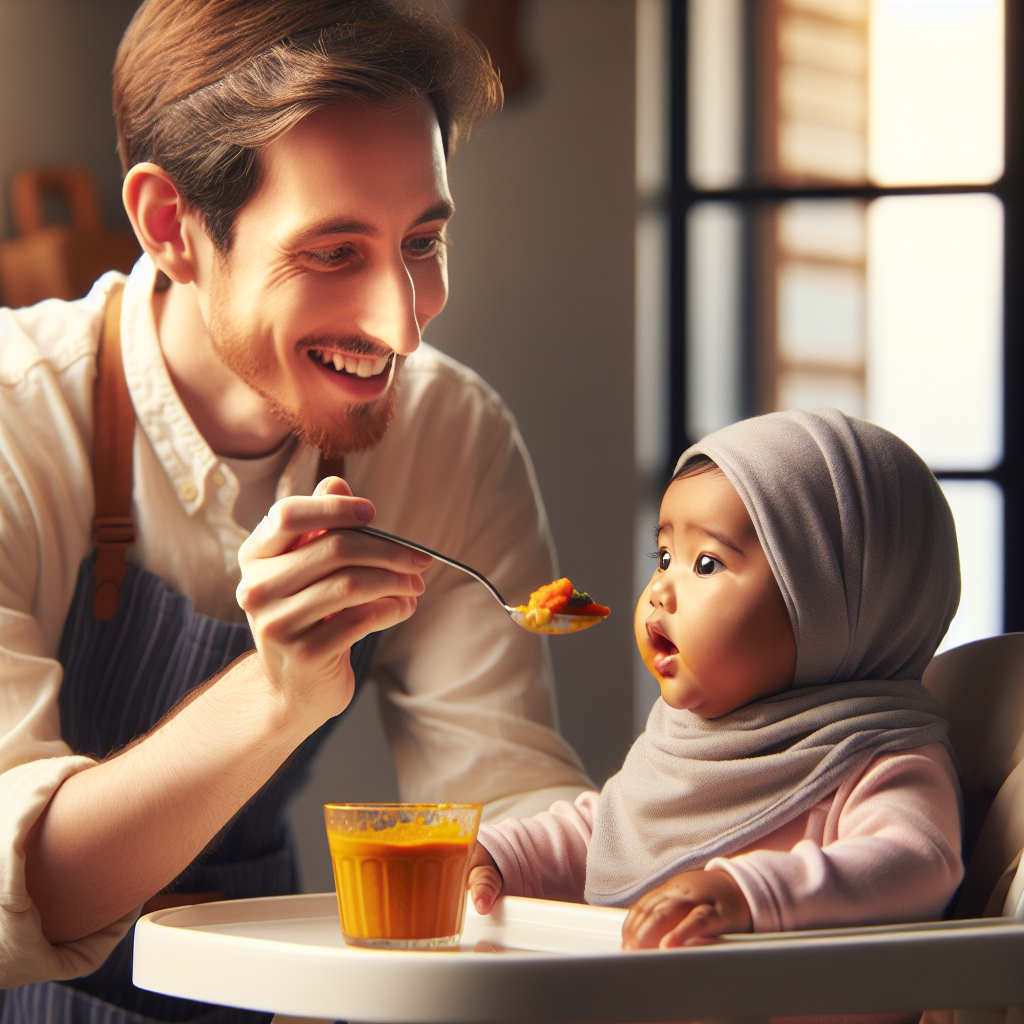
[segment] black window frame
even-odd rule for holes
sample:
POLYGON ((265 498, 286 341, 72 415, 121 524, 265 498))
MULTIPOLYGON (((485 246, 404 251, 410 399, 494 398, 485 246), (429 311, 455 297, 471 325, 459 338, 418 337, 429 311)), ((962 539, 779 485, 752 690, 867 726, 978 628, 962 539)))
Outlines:
MULTIPOLYGON (((746 416, 753 412, 755 375, 754 229, 754 218, 759 208, 792 199, 875 199, 883 196, 980 193, 997 195, 1004 207, 1003 360, 1003 459, 988 471, 935 471, 938 479, 995 481, 1002 489, 1004 497, 1004 632, 1024 631, 1024 537, 1013 527, 1024 522, 1024 358, 1020 339, 1024 330, 1024 307, 1019 284, 1024 276, 1024 139, 1016 127, 1024 116, 1024 4, 1005 0, 1005 166, 1003 176, 994 184, 890 187, 872 186, 746 186, 709 190, 693 188, 688 175, 688 98, 687 61, 689 0, 672 0, 668 4, 670 69, 669 74, 670 137, 669 238, 670 449, 673 460, 696 439, 687 437, 687 236, 689 211, 697 202, 718 201, 734 203, 743 211, 744 237, 742 263, 744 306, 741 321, 741 341, 744 371, 742 400, 746 416)), ((755 74, 747 74, 744 85, 746 150, 751 151, 756 113, 755 74)), ((754 59, 758 0, 742 0, 748 67, 754 59)))

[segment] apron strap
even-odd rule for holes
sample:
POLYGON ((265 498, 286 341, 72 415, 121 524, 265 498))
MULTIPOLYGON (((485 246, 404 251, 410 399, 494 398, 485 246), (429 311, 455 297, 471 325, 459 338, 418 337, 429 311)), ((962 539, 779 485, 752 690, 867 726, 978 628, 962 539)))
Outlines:
POLYGON ((317 482, 329 476, 336 476, 344 478, 345 465, 345 461, 343 456, 336 459, 331 459, 325 458, 321 453, 317 474, 317 482))
POLYGON ((124 285, 115 285, 107 300, 97 359, 97 374, 94 393, 94 472, 96 507, 93 527, 95 589, 92 611, 95 621, 105 621, 113 618, 118 606, 121 586, 127 567, 125 557, 127 550, 135 541, 134 523, 131 517, 133 440, 136 418, 124 375, 120 347, 120 319, 124 285))

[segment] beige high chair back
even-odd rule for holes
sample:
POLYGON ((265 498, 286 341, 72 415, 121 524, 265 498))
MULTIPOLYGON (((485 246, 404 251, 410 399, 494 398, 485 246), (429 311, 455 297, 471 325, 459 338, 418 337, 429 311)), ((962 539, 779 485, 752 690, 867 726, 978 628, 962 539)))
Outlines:
POLYGON ((939 655, 929 664, 922 681, 943 706, 950 723, 952 744, 962 764, 965 807, 965 838, 966 876, 951 916, 958 918, 1006 916, 1024 920, 1024 870, 1019 871, 1024 843, 1024 633, 1010 633, 967 644, 939 655))

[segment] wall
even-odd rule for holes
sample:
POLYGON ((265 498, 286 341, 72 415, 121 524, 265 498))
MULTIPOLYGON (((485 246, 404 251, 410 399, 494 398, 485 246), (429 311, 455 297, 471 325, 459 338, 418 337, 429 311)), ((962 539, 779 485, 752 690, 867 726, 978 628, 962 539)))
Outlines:
POLYGON ((120 167, 116 152, 116 134, 111 107, 111 70, 118 43, 138 4, 135 0, 0 0, 0 240, 14 233, 7 194, 12 174, 26 163, 80 163, 91 169, 97 180, 105 220, 110 227, 129 227, 120 199, 120 167))
POLYGON ((513 410, 534 460, 558 548, 561 572, 615 610, 601 628, 552 641, 563 729, 598 782, 618 768, 631 737, 630 658, 632 630, 631 545, 633 501, 634 4, 620 0, 536 0, 525 9, 525 49, 535 68, 534 93, 516 99, 451 159, 450 180, 458 211, 452 223, 451 301, 428 336, 432 342, 479 371, 500 392, 513 410))

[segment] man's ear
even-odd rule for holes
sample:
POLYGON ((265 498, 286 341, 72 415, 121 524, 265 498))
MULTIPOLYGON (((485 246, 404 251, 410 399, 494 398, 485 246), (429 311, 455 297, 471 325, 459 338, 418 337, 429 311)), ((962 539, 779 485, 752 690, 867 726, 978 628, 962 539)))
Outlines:
POLYGON ((187 205, 168 174, 156 164, 146 162, 134 165, 125 176, 122 193, 124 205, 139 243, 157 267, 173 281, 180 284, 190 284, 197 276, 196 254, 191 233, 194 228, 194 218, 188 214, 187 205))

